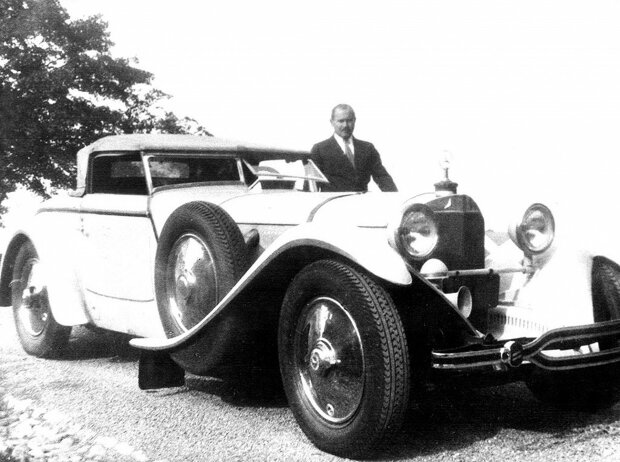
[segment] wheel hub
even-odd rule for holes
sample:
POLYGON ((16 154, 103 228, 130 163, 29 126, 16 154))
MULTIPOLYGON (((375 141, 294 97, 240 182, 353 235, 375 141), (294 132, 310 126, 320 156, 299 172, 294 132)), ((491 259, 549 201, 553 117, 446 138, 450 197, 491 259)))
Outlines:
POLYGON ((42 293, 42 289, 34 285, 29 285, 22 291, 22 299, 24 308, 31 309, 35 308, 38 304, 42 293))
POLYGON ((31 259, 26 265, 23 271, 21 280, 18 281, 24 288, 21 293, 21 299, 18 311, 21 321, 23 325, 30 335, 37 336, 42 333, 48 321, 49 315, 49 306, 47 300, 47 292, 37 259, 31 259))
POLYGON ((337 358, 337 354, 328 340, 320 338, 317 342, 310 355, 310 368, 321 375, 326 375, 330 368, 341 362, 337 358))
POLYGON ((197 234, 187 233, 179 237, 172 247, 166 269, 166 281, 169 304, 168 310, 179 331, 185 332, 201 321, 216 304, 219 299, 218 278, 214 258, 205 242, 197 234))
POLYGON ((182 274, 177 278, 177 290, 180 296, 186 300, 189 298, 194 290, 196 283, 196 278, 194 274, 187 270, 184 270, 182 274))
POLYGON ((364 355, 360 335, 355 322, 344 307, 337 300, 327 297, 318 297, 309 302, 300 315, 297 329, 298 335, 295 348, 299 370, 299 385, 310 405, 322 418, 333 424, 341 424, 349 420, 356 412, 361 402, 364 389, 364 355))

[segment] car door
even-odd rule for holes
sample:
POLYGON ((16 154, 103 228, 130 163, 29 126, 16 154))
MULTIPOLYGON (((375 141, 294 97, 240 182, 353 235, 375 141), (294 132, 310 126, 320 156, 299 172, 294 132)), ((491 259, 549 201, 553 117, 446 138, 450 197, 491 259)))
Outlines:
POLYGON ((89 192, 83 198, 81 210, 82 229, 88 249, 84 259, 86 288, 93 301, 104 297, 122 301, 150 302, 154 300, 153 279, 153 266, 156 243, 153 226, 148 209, 149 198, 140 153, 107 153, 96 156, 92 159, 89 192))

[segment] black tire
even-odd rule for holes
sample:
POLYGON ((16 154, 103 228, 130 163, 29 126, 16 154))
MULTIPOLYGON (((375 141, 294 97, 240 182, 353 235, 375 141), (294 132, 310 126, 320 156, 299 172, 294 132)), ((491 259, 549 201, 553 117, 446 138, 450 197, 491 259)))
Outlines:
MULTIPOLYGON (((592 291, 595 322, 601 322, 611 320, 620 319, 620 266, 605 257, 596 257, 593 259, 592 278, 592 291)), ((604 344, 601 348, 608 348, 618 346, 615 344, 604 344)))
MULTIPOLYGON (((527 384, 532 393, 540 400, 560 408, 584 411, 594 411, 610 407, 620 400, 620 372, 617 364, 608 366, 570 371, 550 372, 538 369, 534 370, 528 379, 527 384)), ((592 291, 594 315, 595 322, 620 319, 620 267, 609 259, 602 257, 595 257, 593 261, 592 274, 592 291)), ((598 343, 601 350, 617 347, 617 342, 612 341, 598 343)))
POLYGON ((203 202, 192 202, 183 205, 173 212, 164 225, 158 244, 155 267, 155 285, 158 307, 163 325, 168 337, 180 335, 201 321, 234 285, 243 273, 245 266, 245 247, 243 237, 239 229, 230 216, 218 206, 203 202), (191 267, 177 268, 180 262, 176 257, 195 258, 191 267))
POLYGON ((57 323, 52 313, 44 281, 33 281, 34 270, 39 262, 38 255, 34 246, 30 241, 25 241, 18 251, 13 269, 13 280, 11 284, 13 313, 17 332, 22 347, 28 354, 44 358, 59 357, 67 343, 72 329, 71 326, 64 326, 57 323))
MULTIPOLYGON (((158 243, 155 265, 155 292, 162 325, 168 337, 178 336, 202 321, 231 289, 243 274, 247 267, 246 247, 242 234, 233 219, 221 207, 205 202, 191 202, 181 206, 170 215, 163 228, 158 243)), ((213 322, 218 325, 217 334, 195 341, 191 347, 177 353, 173 357, 184 369, 199 375, 214 366, 230 341, 232 324, 229 319, 218 320, 213 322)))
POLYGON ((408 407, 409 393, 409 359, 405 332, 395 305, 385 290, 363 273, 347 265, 332 260, 322 260, 309 265, 297 274, 287 290, 280 317, 278 340, 280 367, 285 391, 294 416, 305 434, 319 449, 344 457, 359 457, 367 455, 386 437, 400 427, 408 407))

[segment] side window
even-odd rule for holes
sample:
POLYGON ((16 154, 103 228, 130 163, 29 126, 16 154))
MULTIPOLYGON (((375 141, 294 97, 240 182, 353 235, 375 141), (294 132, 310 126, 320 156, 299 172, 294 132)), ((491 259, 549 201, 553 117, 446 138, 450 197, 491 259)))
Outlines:
POLYGON ((91 193, 98 193, 136 195, 144 195, 148 194, 143 165, 140 154, 134 153, 121 155, 115 154, 103 154, 96 157, 92 160, 91 169, 91 193))
POLYGON ((236 158, 193 157, 177 157, 173 158, 156 156, 149 159, 149 167, 154 188, 155 187, 178 184, 213 182, 236 182, 240 181, 239 172, 237 166, 236 158))

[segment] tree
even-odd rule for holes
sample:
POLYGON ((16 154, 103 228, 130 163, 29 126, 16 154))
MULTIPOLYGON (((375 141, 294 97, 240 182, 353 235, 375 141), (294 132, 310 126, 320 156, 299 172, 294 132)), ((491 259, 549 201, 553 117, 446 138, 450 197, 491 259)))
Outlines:
POLYGON ((72 188, 75 169, 75 154, 80 148, 105 135, 124 133, 155 132, 210 134, 193 120, 157 110, 157 103, 169 96, 151 86, 152 74, 134 66, 138 61, 112 57, 110 49, 113 45, 105 22, 98 15, 73 21, 58 0, 0 0, 0 173, 0 203, 20 185, 46 197, 50 188, 72 188))

